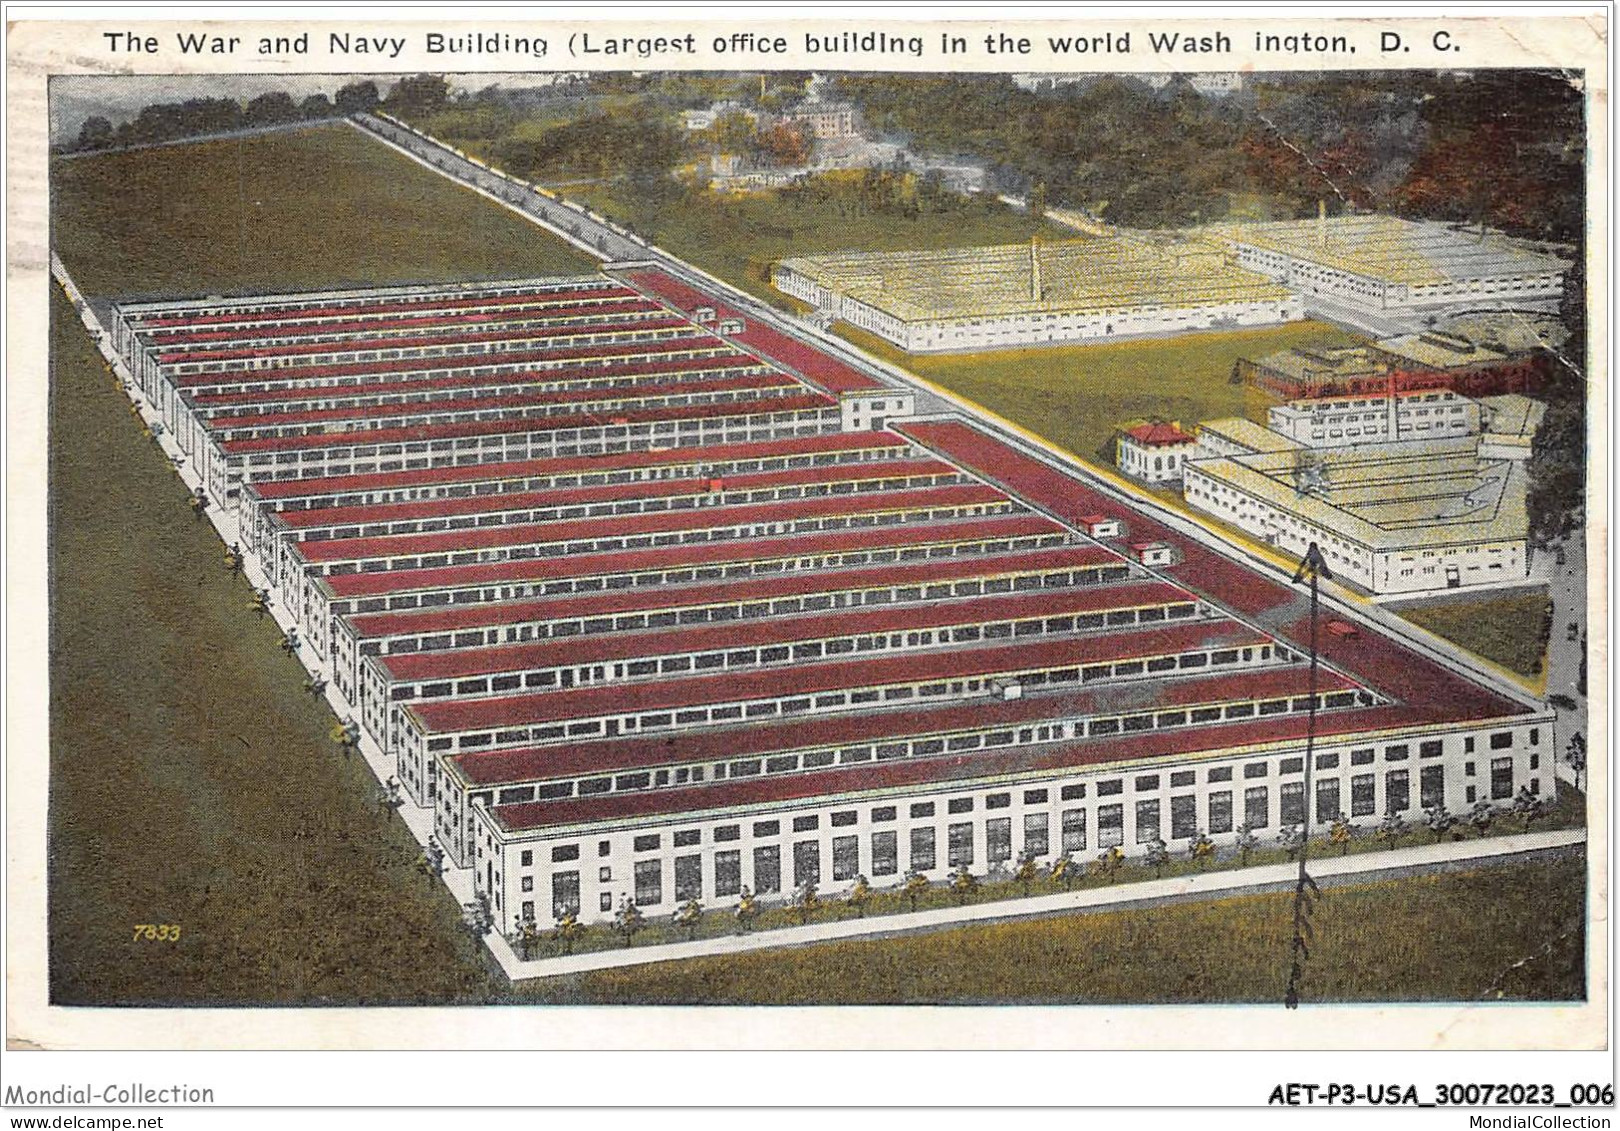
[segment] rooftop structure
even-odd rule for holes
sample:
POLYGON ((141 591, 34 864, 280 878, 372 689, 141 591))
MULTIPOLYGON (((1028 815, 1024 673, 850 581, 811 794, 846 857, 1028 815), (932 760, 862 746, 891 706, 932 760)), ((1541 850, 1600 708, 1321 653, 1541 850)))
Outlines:
POLYGON ((773 284, 780 290, 915 353, 960 350, 1203 329, 1219 326, 1268 324, 1300 317, 1299 306, 1286 289, 1252 272, 1230 265, 1210 244, 1107 236, 1092 239, 932 251, 835 254, 784 259, 773 270, 773 284))
POLYGON ((1191 462, 1185 470, 1186 501, 1289 551, 1300 551, 1317 541, 1336 575, 1377 594, 1498 583, 1524 577, 1528 569, 1526 493, 1528 484, 1523 464, 1481 456, 1478 438, 1465 437, 1259 454, 1191 462))
POLYGON ((1505 308, 1558 300, 1568 262, 1496 233, 1431 222, 1409 221, 1385 215, 1362 214, 1294 221, 1219 224, 1195 230, 1197 235, 1232 249, 1238 264, 1282 282, 1306 296, 1372 311, 1505 308))

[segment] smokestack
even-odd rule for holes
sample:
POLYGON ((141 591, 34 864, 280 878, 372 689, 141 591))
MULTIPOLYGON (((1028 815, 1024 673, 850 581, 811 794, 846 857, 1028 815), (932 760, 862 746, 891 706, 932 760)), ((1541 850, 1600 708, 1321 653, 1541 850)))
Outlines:
POLYGON ((1317 243, 1319 248, 1326 246, 1327 236, 1327 213, 1325 199, 1319 199, 1318 204, 1317 243))

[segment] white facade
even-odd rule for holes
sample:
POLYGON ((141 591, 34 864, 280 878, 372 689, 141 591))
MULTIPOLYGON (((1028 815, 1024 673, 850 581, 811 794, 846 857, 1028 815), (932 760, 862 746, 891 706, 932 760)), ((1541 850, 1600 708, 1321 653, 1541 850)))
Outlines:
POLYGON ((772 270, 774 287, 815 307, 821 312, 879 336, 906 351, 916 353, 966 351, 1144 335, 1176 333, 1227 327, 1274 325, 1304 317, 1303 303, 1295 297, 1189 306, 1166 303, 1107 310, 1069 310, 937 319, 906 319, 843 293, 836 292, 781 263, 772 270))
POLYGON ((1316 542, 1335 575, 1373 593, 1399 593, 1495 584, 1527 576, 1529 559, 1524 530, 1473 541, 1446 541, 1421 528, 1404 532, 1410 536, 1398 544, 1352 536, 1348 529, 1366 524, 1330 507, 1311 508, 1311 512, 1336 519, 1306 517, 1306 506, 1284 505, 1258 493, 1242 489, 1218 473, 1220 461, 1194 461, 1185 467, 1184 494, 1187 503, 1290 553, 1301 554, 1316 542))
POLYGON ((1550 800, 1556 793, 1551 716, 1526 721, 1448 729, 1414 728, 1335 739, 1317 746, 1311 798, 1305 798, 1302 749, 1291 745, 1220 751, 1168 765, 1137 761, 1063 774, 1028 775, 992 782, 972 781, 636 819, 508 831, 483 805, 474 806, 474 882, 505 929, 529 916, 542 925, 573 909, 583 922, 605 922, 625 896, 650 915, 671 913, 691 898, 710 908, 734 905, 742 886, 768 901, 788 897, 809 878, 825 896, 848 890, 858 874, 878 888, 895 886, 913 871, 940 882, 961 866, 977 874, 1013 868, 1022 856, 1046 863, 1065 853, 1082 864, 1112 846, 1135 858, 1158 836, 1179 854, 1200 831, 1224 848, 1247 823, 1265 847, 1274 847, 1280 827, 1301 822, 1310 803, 1313 827, 1321 831, 1341 812, 1365 835, 1392 810, 1420 825, 1424 809, 1440 804, 1460 816, 1480 800, 1506 807, 1521 787, 1550 800))
POLYGON ((1338 447, 1358 444, 1446 438, 1477 435, 1481 428, 1481 409, 1477 403, 1448 390, 1432 390, 1389 396, 1338 397, 1298 400, 1269 408, 1268 421, 1270 429, 1307 447, 1338 447))
POLYGON ((1198 448, 1197 441, 1189 435, 1179 442, 1144 442, 1126 431, 1116 434, 1116 464, 1125 474, 1147 483, 1160 484, 1176 482, 1181 480, 1185 463, 1196 456, 1198 448))

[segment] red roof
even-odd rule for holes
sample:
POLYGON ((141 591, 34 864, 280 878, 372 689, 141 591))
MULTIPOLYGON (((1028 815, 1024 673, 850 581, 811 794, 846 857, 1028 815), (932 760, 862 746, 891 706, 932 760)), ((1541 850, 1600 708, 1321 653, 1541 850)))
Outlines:
POLYGON ((808 342, 790 337, 764 324, 751 312, 739 309, 712 294, 697 289, 660 270, 631 271, 625 276, 628 281, 689 315, 699 307, 713 307, 717 319, 742 318, 746 324, 745 332, 730 337, 757 354, 793 370, 831 393, 880 391, 888 387, 885 383, 808 342))
POLYGON ((1173 424, 1162 422, 1146 422, 1122 429, 1122 432, 1144 446, 1170 446, 1186 444, 1195 442, 1195 437, 1186 433, 1173 424))
MULTIPOLYGON (((469 497, 441 498, 401 503, 319 508, 282 512, 275 517, 281 527, 292 531, 348 525, 367 525, 526 509, 541 506, 574 506, 600 502, 645 499, 683 499, 716 494, 711 477, 703 474, 690 474, 681 477, 526 492, 492 492, 469 497)), ((956 469, 940 460, 921 459, 870 461, 782 471, 726 475, 723 487, 726 492, 768 489, 787 486, 861 482, 889 478, 956 474, 956 469)))
POLYGON ((200 315, 131 316, 133 321, 143 328, 283 321, 366 314, 523 305, 536 306, 596 297, 608 298, 634 297, 635 292, 621 285, 609 283, 599 287, 564 286, 554 290, 543 286, 517 294, 502 295, 480 294, 471 290, 465 295, 446 296, 416 301, 406 299, 384 302, 371 302, 338 300, 326 305, 293 305, 257 311, 200 315))
POLYGON ((253 392, 208 393, 187 394, 189 403, 203 409, 241 405, 270 405, 280 402, 298 404, 337 400, 379 400, 389 397, 421 397, 438 391, 477 390, 538 385, 565 387, 576 382, 599 382, 624 378, 672 376, 690 371, 715 372, 718 376, 730 372, 757 372, 766 364, 748 355, 737 353, 729 356, 671 359, 657 362, 605 365, 577 368, 367 383, 363 385, 281 387, 253 392))
POLYGON ((1123 630, 1095 637, 1035 638, 1015 643, 793 665, 789 667, 596 686, 546 692, 477 699, 417 701, 405 705, 429 735, 514 727, 634 712, 684 708, 913 682, 925 679, 973 679, 1073 664, 1109 662, 1180 653, 1190 649, 1249 646, 1265 642, 1264 635, 1230 621, 1201 621, 1151 629, 1123 630))
POLYGON ((589 315, 609 315, 647 313, 663 309, 656 304, 634 297, 611 303, 549 307, 539 310, 508 309, 482 312, 380 319, 362 314, 351 320, 321 322, 307 325, 263 324, 232 329, 172 329, 144 332, 142 336, 157 346, 169 347, 217 342, 238 342, 255 340, 424 329, 468 325, 497 326, 501 323, 540 319, 566 319, 589 315))
POLYGON ((972 597, 929 603, 923 602, 630 633, 605 633, 566 637, 530 643, 477 648, 394 653, 374 660, 400 682, 530 670, 608 660, 630 660, 725 648, 742 648, 879 632, 904 632, 1008 620, 1065 616, 1178 601, 1193 601, 1191 596, 1171 585, 1151 581, 1117 585, 1048 590, 1036 593, 972 597))
POLYGON ((324 448, 346 448, 476 436, 550 432, 589 427, 602 427, 617 423, 632 424, 699 419, 728 419, 808 411, 834 407, 836 402, 820 394, 698 405, 614 411, 611 419, 603 419, 595 414, 569 414, 552 417, 489 421, 468 421, 437 425, 419 425, 351 432, 223 441, 219 447, 227 454, 324 448))
POLYGON ((615 411, 621 406, 655 398, 671 398, 717 392, 760 392, 795 390, 809 392, 803 384, 788 375, 771 373, 709 378, 694 381, 669 383, 640 383, 624 386, 603 386, 509 394, 460 396, 421 402, 372 404, 289 411, 277 411, 210 418, 206 425, 211 432, 222 432, 296 424, 422 417, 435 415, 598 403, 609 406, 601 411, 615 411))
MULTIPOLYGON (((1216 750, 1302 738, 1307 720, 1299 713, 1246 722, 1225 722, 1136 733, 861 764, 850 767, 732 779, 686 789, 659 789, 495 807, 495 813, 522 811, 508 829, 659 813, 684 814, 739 804, 768 802, 942 781, 995 777, 1025 771, 1088 767, 1139 758, 1216 750)), ((1029 725, 1044 720, 1130 710, 1105 701, 1100 690, 1084 693, 1031 695, 1015 701, 977 700, 973 704, 826 718, 826 736, 799 723, 767 724, 732 734, 739 741, 721 744, 713 731, 680 732, 664 740, 630 739, 454 755, 449 760, 473 789, 736 757, 760 757, 776 752, 943 733, 976 727, 1029 725)), ((1142 698, 1142 711, 1293 696, 1308 692, 1308 673, 1298 666, 1289 669, 1182 681, 1142 698)), ((1387 708, 1333 710, 1318 715, 1319 734, 1336 734, 1389 725, 1387 708)), ((1323 694, 1347 688, 1344 681, 1323 678, 1318 687, 1323 694)))
POLYGON ((348 616, 350 632, 362 640, 476 627, 681 608, 694 608, 714 604, 851 591, 885 585, 940 583, 979 577, 984 578, 1099 565, 1118 559, 1106 550, 1088 545, 1058 549, 960 557, 871 567, 783 574, 715 583, 654 586, 577 595, 562 595, 533 600, 492 602, 348 616))
MULTIPOLYGON (((1015 495, 1071 522, 1079 515, 1107 508, 1123 512, 1137 537, 1163 541, 1176 547, 1182 560, 1169 570, 1187 587, 1218 604, 1264 624, 1280 636, 1298 642, 1308 639, 1308 605, 1300 599, 1300 592, 1277 577, 1236 561, 1210 539, 1184 537, 1142 508, 1142 503, 1075 469, 1062 468, 1027 454, 986 432, 959 421, 926 421, 895 427, 954 462, 976 471, 1015 495)), ((1325 634, 1319 648, 1324 661, 1357 675, 1365 682, 1403 700, 1411 721, 1459 721, 1525 713, 1526 707, 1479 681, 1461 675, 1390 637, 1369 622, 1356 638, 1341 638, 1325 634)))
POLYGON ((888 432, 865 431, 830 433, 777 440, 562 457, 337 476, 255 482, 244 487, 264 500, 313 497, 354 492, 396 490, 432 484, 490 483, 552 475, 571 475, 586 471, 600 472, 654 468, 694 468, 692 475, 755 459, 880 450, 898 452, 911 449, 911 442, 888 432))
POLYGON ((696 333, 657 341, 616 343, 560 349, 458 355, 260 369, 236 368, 220 372, 170 375, 169 379, 179 390, 230 385, 291 385, 306 381, 388 374, 430 373, 479 366, 498 366, 509 373, 517 371, 514 367, 530 364, 553 366, 557 363, 605 358, 651 358, 694 350, 715 351, 722 356, 733 356, 732 348, 710 335, 696 333))
POLYGON ((733 540, 656 549, 573 555, 434 569, 343 574, 321 578, 320 582, 336 599, 469 586, 623 574, 646 570, 677 569, 772 560, 809 555, 891 549, 900 550, 1050 534, 1062 530, 1058 525, 1038 515, 1014 514, 938 523, 904 524, 835 532, 733 540))
POLYGON ((977 483, 891 491, 874 491, 759 504, 721 505, 673 512, 661 511, 595 518, 468 528, 439 533, 333 539, 298 543, 297 552, 307 563, 354 561, 392 556, 458 552, 473 549, 674 533, 770 522, 784 523, 817 518, 1005 502, 1005 494, 977 483))
POLYGON ((690 326, 686 320, 677 318, 655 318, 622 323, 587 323, 557 327, 535 327, 424 336, 325 342, 308 342, 265 347, 202 350, 159 354, 156 360, 160 365, 367 352, 423 348, 444 345, 471 345, 513 341, 560 339, 613 332, 628 334, 660 329, 675 329, 690 326))

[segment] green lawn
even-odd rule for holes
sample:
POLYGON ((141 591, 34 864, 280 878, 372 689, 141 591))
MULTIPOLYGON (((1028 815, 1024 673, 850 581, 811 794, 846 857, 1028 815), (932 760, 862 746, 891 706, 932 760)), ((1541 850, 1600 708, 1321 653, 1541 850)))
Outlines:
POLYGON ((416 874, 417 844, 376 802, 377 784, 360 760, 346 761, 328 737, 332 712, 303 689, 304 670, 278 648, 279 631, 250 611, 250 587, 229 574, 213 526, 191 516, 184 488, 157 447, 142 434, 65 298, 57 292, 52 308, 50 495, 51 653, 49 847, 49 976, 52 1001, 76 1005, 351 1003, 482 999, 491 984, 482 952, 458 928, 460 911, 447 891, 416 874), (135 924, 178 924, 179 942, 135 941, 135 924))
POLYGON ((866 333, 840 324, 835 329, 854 344, 1000 414, 1089 461, 1114 465, 1113 436, 1118 425, 1130 419, 1153 417, 1179 421, 1188 429, 1203 420, 1242 415, 1263 423, 1270 398, 1229 380, 1236 360, 1302 346, 1337 345, 1359 340, 1326 323, 1307 321, 1269 328, 1220 331, 1113 343, 937 355, 909 355, 866 333))
POLYGON ((343 124, 289 132, 58 161, 52 167, 52 241, 84 293, 99 296, 177 296, 589 272, 595 262, 558 239, 343 124))
MULTIPOLYGON (((522 984, 518 992, 528 1001, 559 1003, 849 1004, 1013 1002, 1023 1004, 1281 1002, 1287 975, 1292 895, 1285 893, 959 928, 930 934, 822 944, 790 950, 667 963, 522 984)), ((1584 995, 1584 856, 1327 889, 1313 919, 1315 943, 1302 986, 1305 1001, 1467 1001, 1488 992, 1512 1000, 1580 1000, 1584 995)))
POLYGON ((1442 600, 1426 605, 1394 609, 1404 618, 1514 672, 1532 678, 1539 677, 1544 667, 1550 631, 1551 602, 1544 592, 1537 591, 1478 599, 1442 600))
POLYGON ((568 187, 565 194, 630 227, 664 249, 766 301, 785 308, 795 308, 795 301, 774 289, 769 282, 770 265, 784 257, 850 249, 874 251, 974 246, 1027 241, 1036 229, 1053 238, 1076 238, 1074 231, 1048 223, 1034 223, 1024 214, 992 201, 964 201, 960 210, 911 217, 886 213, 848 213, 829 204, 797 203, 770 192, 739 195, 684 191, 673 185, 652 192, 623 183, 568 187))

